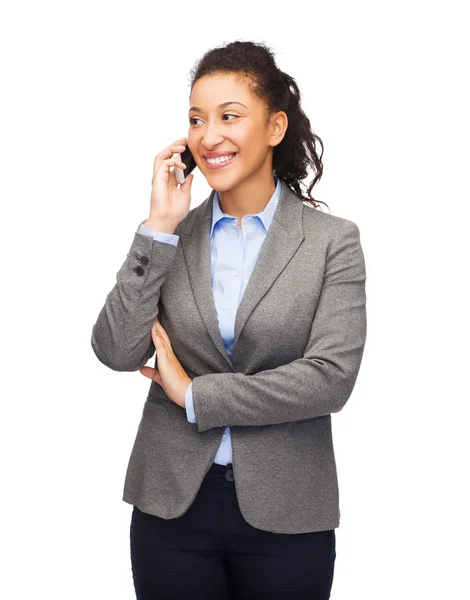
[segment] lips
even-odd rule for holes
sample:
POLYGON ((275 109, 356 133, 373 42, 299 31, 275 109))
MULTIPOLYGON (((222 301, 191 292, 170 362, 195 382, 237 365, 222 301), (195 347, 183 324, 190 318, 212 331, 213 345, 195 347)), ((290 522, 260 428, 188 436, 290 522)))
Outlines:
POLYGON ((238 153, 234 153, 232 158, 230 160, 226 160, 222 162, 218 163, 212 163, 214 164, 209 163, 206 157, 205 158, 207 167, 211 170, 224 168, 225 167, 231 164, 235 159, 238 153))

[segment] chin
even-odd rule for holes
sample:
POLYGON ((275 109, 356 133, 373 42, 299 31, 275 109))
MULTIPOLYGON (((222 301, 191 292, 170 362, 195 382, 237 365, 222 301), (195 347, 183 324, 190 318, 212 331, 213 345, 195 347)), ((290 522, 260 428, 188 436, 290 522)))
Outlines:
POLYGON ((214 183, 213 185, 211 184, 210 184, 213 189, 218 191, 219 192, 225 192, 230 190, 237 186, 234 184, 221 185, 221 184, 214 183))
POLYGON ((209 175, 205 177, 207 182, 211 188, 220 192, 223 192, 231 190, 239 184, 239 181, 231 177, 224 177, 222 176, 218 177, 211 174, 207 174, 209 175))

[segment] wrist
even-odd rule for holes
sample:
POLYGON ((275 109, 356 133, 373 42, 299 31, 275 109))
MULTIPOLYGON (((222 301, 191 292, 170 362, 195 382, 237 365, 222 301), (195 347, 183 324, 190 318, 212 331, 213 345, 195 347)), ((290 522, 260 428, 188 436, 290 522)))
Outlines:
POLYGON ((158 231, 160 232, 174 234, 176 227, 174 223, 170 221, 166 221, 160 218, 153 218, 149 217, 144 224, 147 227, 152 231, 158 231))

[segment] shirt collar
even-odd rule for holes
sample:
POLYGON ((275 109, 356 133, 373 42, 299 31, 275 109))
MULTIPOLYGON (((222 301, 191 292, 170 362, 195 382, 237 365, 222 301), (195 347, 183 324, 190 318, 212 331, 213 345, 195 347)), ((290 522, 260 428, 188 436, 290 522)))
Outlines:
MULTIPOLYGON (((274 177, 276 185, 275 191, 262 212, 252 215, 260 218, 267 232, 271 223, 279 200, 281 189, 281 184, 279 178, 274 177)), ((214 227, 219 220, 230 215, 222 212, 219 202, 219 193, 216 191, 213 198, 212 214, 211 237, 213 233, 214 227)))

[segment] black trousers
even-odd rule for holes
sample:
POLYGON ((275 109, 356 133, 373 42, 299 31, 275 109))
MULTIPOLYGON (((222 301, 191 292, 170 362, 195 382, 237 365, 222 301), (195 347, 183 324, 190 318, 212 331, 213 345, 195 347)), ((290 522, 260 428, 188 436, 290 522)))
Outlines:
POLYGON ((223 466, 214 463, 208 472, 193 503, 185 514, 178 518, 167 520, 141 511, 134 505, 130 528, 130 538, 132 571, 137 600, 267 600, 279 598, 293 600, 329 600, 332 586, 336 554, 334 529, 316 532, 293 534, 274 533, 254 528, 242 517, 237 500, 232 465, 223 466))

